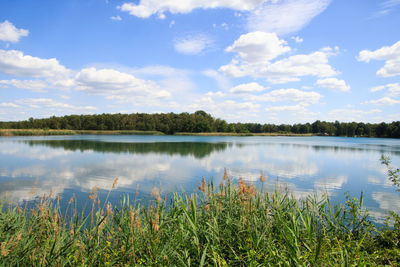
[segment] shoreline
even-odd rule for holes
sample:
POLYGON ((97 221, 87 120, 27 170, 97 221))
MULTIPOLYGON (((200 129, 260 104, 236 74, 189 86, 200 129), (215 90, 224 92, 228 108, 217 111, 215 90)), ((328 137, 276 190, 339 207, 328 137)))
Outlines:
MULTIPOLYGON (((0 129, 0 137, 25 136, 47 136, 60 135, 58 136, 67 135, 168 135, 158 131, 149 131, 127 130, 67 130, 45 129, 0 129)), ((219 132, 202 132, 198 133, 182 132, 178 132, 171 135, 180 136, 319 136, 314 134, 309 133, 305 134, 287 133, 241 133, 219 132)))

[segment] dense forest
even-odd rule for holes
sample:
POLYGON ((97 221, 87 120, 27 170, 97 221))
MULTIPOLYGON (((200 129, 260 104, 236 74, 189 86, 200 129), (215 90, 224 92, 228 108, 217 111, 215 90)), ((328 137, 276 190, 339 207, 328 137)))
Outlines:
POLYGON ((192 133, 207 132, 257 133, 279 133, 310 134, 337 136, 350 136, 381 137, 400 138, 400 121, 389 123, 382 122, 378 124, 350 122, 327 122, 318 120, 312 123, 298 124, 291 125, 285 124, 276 125, 272 124, 248 123, 227 123, 224 119, 215 118, 203 111, 197 111, 193 113, 185 113, 147 114, 143 113, 127 114, 73 115, 69 115, 61 117, 54 116, 44 119, 37 119, 31 118, 25 121, 9 122, 0 122, 0 129, 60 129, 83 130, 129 130, 152 131, 158 131, 168 134, 173 134, 179 132, 188 132, 192 133))

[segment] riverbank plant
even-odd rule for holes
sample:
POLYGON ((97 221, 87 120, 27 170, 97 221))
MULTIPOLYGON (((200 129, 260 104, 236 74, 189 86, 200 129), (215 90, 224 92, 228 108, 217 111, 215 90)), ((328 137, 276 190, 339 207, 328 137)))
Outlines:
MULTIPOLYGON (((358 199, 347 195, 345 204, 333 206, 326 195, 321 196, 313 195, 301 200, 296 199, 290 191, 276 187, 275 192, 262 192, 241 179, 235 185, 225 172, 223 182, 217 186, 203 179, 196 194, 174 193, 169 203, 155 188, 152 193, 152 200, 146 204, 142 202, 132 202, 126 196, 114 208, 106 201, 102 204, 97 196, 98 188, 94 188, 89 195, 87 212, 77 212, 76 199, 72 197, 65 211, 61 212, 59 198, 43 197, 35 208, 19 207, 0 207, 0 265, 5 266, 203 266, 280 266, 385 265, 398 266, 400 262, 400 217, 393 213, 386 226, 378 228, 369 221, 368 213, 362 208, 363 196, 358 199)), ((267 178, 261 173, 259 181, 264 182, 267 178)))

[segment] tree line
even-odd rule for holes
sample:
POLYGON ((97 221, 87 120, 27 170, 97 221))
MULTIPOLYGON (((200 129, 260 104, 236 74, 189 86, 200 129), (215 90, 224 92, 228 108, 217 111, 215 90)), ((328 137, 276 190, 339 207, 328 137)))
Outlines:
POLYGON ((357 122, 328 122, 318 120, 312 123, 296 124, 291 125, 287 124, 282 124, 278 125, 272 124, 248 123, 228 123, 222 119, 213 117, 204 111, 197 111, 193 113, 166 113, 148 114, 144 113, 122 114, 75 115, 70 115, 59 117, 53 116, 49 118, 39 119, 30 118, 29 120, 22 121, 0 122, 0 129, 59 129, 82 130, 128 130, 151 131, 158 131, 168 134, 173 134, 179 132, 199 133, 200 132, 219 132, 242 133, 280 133, 311 134, 335 136, 350 136, 400 138, 400 121, 396 121, 389 123, 384 122, 377 124, 357 122))

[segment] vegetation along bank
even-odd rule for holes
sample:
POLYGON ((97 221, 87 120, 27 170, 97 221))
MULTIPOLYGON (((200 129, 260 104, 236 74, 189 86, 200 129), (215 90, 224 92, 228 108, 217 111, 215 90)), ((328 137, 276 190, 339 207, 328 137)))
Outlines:
MULTIPOLYGON (((291 125, 287 124, 282 124, 278 125, 272 124, 248 123, 227 123, 224 119, 215 118, 203 111, 197 111, 193 113, 183 113, 177 114, 173 113, 145 114, 147 113, 119 114, 79 115, 71 115, 60 117, 53 117, 42 119, 37 119, 31 118, 25 121, 7 122, 0 122, 0 129, 29 129, 64 130, 71 130, 71 132, 67 131, 47 132, 43 131, 43 134, 83 133, 88 134, 97 132, 104 134, 113 134, 109 131, 114 131, 114 134, 133 134, 148 133, 153 134, 200 133, 219 134, 217 133, 232 134, 257 134, 280 135, 314 135, 378 137, 400 138, 400 121, 388 123, 383 122, 378 124, 350 122, 334 122, 316 121, 312 123, 296 124, 291 125)), ((38 130, 25 132, 27 136, 38 134, 38 130)), ((13 135, 10 130, 8 130, 8 135, 13 135)), ((23 135, 23 131, 19 131, 19 135, 23 135)), ((5 135, 5 133, 0 131, 0 134, 5 135)))

